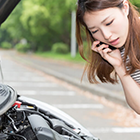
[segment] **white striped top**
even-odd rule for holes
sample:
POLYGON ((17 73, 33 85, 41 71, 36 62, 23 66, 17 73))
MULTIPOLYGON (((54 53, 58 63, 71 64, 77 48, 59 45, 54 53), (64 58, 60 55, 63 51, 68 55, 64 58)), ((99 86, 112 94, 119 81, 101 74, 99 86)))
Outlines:
MULTIPOLYGON (((140 69, 137 69, 133 74, 132 72, 131 76, 136 82, 140 84, 140 69)), ((125 50, 125 49, 124 47, 121 51, 121 54, 122 58, 123 58, 125 50)), ((129 62, 129 57, 127 55, 126 62, 129 62)), ((126 67, 127 70, 130 70, 128 69, 130 68, 126 67)))

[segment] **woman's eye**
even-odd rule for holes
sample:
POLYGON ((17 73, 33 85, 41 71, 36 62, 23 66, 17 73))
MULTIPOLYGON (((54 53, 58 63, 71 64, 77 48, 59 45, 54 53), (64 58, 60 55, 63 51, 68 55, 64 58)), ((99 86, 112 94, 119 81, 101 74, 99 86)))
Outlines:
POLYGON ((94 31, 92 31, 92 34, 95 34, 98 30, 94 31))
POLYGON ((107 24, 105 25, 108 26, 112 24, 114 20, 113 20, 107 24))

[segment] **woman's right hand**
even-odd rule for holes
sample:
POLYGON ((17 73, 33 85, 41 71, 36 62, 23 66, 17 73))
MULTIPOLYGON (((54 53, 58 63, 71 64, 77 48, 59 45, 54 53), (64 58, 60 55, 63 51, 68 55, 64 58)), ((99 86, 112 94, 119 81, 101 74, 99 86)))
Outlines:
POLYGON ((122 59, 121 54, 119 49, 111 50, 109 47, 109 45, 103 44, 99 46, 98 46, 100 42, 101 41, 94 41, 92 47, 90 48, 94 51, 99 53, 103 59, 104 59, 110 63, 116 70, 121 67, 125 68, 124 67, 124 64, 122 59))

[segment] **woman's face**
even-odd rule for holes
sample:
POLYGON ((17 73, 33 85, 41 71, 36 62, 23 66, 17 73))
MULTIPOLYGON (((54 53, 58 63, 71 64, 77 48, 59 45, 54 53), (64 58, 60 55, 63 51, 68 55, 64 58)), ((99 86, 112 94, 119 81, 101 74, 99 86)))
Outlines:
POLYGON ((121 9, 116 7, 114 8, 110 8, 99 11, 93 12, 89 12, 91 13, 86 12, 84 16, 84 20, 89 30, 95 39, 101 41, 105 43, 113 46, 117 48, 118 48, 122 47, 125 43, 128 35, 129 24, 128 19, 128 11, 127 7, 123 7, 123 9, 121 9))

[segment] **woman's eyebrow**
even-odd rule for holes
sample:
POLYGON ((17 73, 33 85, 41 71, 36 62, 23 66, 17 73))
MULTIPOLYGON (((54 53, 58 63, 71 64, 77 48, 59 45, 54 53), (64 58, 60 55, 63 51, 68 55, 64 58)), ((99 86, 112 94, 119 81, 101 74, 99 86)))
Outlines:
POLYGON ((110 15, 106 17, 101 23, 104 23, 110 16, 110 15))
MULTIPOLYGON (((106 17, 101 23, 104 23, 110 16, 110 15, 106 17)), ((92 27, 88 27, 88 29, 94 29, 96 27, 94 26, 92 27)))
POLYGON ((94 26, 92 27, 88 27, 88 29, 92 29, 96 27, 94 26))

